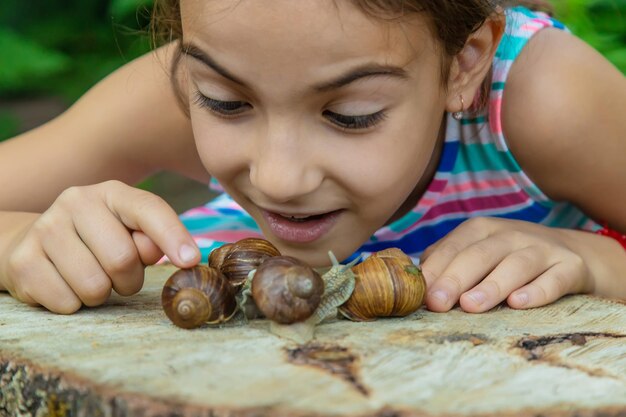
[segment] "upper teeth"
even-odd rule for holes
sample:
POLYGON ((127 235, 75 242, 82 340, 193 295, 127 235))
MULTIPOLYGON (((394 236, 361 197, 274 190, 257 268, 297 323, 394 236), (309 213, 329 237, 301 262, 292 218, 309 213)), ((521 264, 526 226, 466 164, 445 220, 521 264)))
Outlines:
POLYGON ((301 216, 287 215, 283 215, 283 217, 287 217, 293 219, 302 219, 310 217, 311 216, 301 216))

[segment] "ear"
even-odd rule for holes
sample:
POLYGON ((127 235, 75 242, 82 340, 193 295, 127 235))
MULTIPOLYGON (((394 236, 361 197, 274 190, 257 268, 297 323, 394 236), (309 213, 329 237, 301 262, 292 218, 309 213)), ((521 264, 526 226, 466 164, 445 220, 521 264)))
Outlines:
POLYGON ((504 31, 506 19, 502 10, 498 10, 483 23, 480 28, 470 35, 461 51, 452 59, 448 81, 448 89, 446 105, 446 110, 450 112, 458 112, 470 108, 490 70, 495 53, 504 31), (463 97, 463 107, 460 97, 463 97))

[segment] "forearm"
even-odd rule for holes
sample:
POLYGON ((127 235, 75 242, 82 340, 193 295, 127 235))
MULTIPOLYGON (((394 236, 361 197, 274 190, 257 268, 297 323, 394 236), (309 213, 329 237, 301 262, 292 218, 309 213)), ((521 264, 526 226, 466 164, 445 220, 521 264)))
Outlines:
POLYGON ((0 291, 7 291, 10 287, 8 283, 7 264, 8 257, 12 247, 17 240, 26 232, 34 221, 41 215, 37 213, 19 212, 0 212, 0 291))
POLYGON ((609 237, 587 232, 574 230, 564 230, 572 249, 582 257, 589 270, 590 286, 585 289, 594 294, 605 297, 626 300, 626 251, 616 240, 609 237))

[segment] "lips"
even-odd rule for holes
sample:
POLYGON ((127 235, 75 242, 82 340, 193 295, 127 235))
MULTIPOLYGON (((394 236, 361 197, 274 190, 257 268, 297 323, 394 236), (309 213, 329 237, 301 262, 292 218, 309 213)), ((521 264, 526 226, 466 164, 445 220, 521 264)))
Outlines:
POLYGON ((342 211, 343 210, 337 210, 325 213, 307 215, 305 214, 293 214, 279 213, 263 210, 262 213, 272 233, 279 238, 288 242, 301 243, 312 242, 320 238, 332 229, 342 211))

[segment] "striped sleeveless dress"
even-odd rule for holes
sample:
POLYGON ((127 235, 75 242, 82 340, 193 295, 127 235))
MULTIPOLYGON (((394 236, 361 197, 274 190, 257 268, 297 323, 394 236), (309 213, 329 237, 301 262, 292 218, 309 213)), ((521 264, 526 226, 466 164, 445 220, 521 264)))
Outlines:
MULTIPOLYGON (((417 261, 425 249, 467 219, 482 216, 498 217, 528 221, 552 227, 573 228, 595 231, 602 227, 570 203, 551 201, 524 173, 509 150, 502 130, 501 119, 502 98, 511 65, 530 38, 540 30, 547 27, 565 29, 563 25, 549 16, 520 7, 506 10, 506 30, 493 62, 492 81, 488 107, 481 113, 457 121, 448 114, 446 134, 442 155, 434 178, 415 207, 401 218, 375 232, 349 259, 391 247, 398 247, 417 261)), ((227 194, 223 193, 204 206, 192 209, 181 215, 181 220, 194 237, 201 250, 205 263, 211 250, 227 242, 232 242, 245 237, 261 236, 260 230, 252 218, 227 194)), ((211 188, 221 192, 219 184, 212 180, 211 188)))

